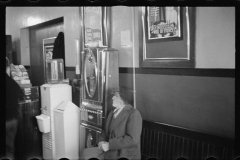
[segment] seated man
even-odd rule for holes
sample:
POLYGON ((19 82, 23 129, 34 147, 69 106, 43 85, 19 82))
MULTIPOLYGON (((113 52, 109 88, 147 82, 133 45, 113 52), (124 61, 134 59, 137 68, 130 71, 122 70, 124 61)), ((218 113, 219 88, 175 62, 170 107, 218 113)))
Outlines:
POLYGON ((141 160, 140 143, 142 127, 142 118, 138 110, 137 110, 127 103, 123 89, 119 88, 114 90, 113 101, 112 106, 116 108, 108 114, 106 125, 105 132, 102 133, 97 141, 98 147, 88 148, 84 149, 80 159, 88 159, 93 158, 114 160, 120 158, 126 158, 130 160, 141 160))

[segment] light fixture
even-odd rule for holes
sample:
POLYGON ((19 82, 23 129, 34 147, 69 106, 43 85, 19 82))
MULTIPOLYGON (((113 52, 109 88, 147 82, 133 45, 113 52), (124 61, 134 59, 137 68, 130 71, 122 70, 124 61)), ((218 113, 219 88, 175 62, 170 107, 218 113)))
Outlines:
POLYGON ((36 25, 37 24, 41 23, 41 20, 38 18, 33 17, 29 17, 28 16, 27 21, 28 26, 36 25))

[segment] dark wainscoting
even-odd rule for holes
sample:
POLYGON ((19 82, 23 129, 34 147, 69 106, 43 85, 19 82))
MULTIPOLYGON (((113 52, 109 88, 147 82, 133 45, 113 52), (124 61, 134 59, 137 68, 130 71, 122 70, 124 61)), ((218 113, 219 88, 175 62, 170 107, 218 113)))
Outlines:
POLYGON ((141 146, 142 160, 146 160, 149 158, 156 158, 159 160, 176 160, 181 157, 187 158, 189 160, 207 160, 205 159, 212 156, 220 160, 234 160, 235 156, 234 155, 234 140, 227 138, 199 132, 177 127, 164 124, 156 123, 144 120, 143 122, 143 126, 141 138, 141 146))
MULTIPOLYGON (((235 78, 235 69, 203 69, 179 68, 139 68, 135 68, 135 73, 138 74, 153 74, 166 75, 170 75, 189 76, 193 76, 210 77, 222 77, 235 78)), ((127 73, 132 74, 133 72, 133 68, 119 67, 119 73, 127 73)), ((75 67, 66 67, 66 71, 75 71, 75 67)))
MULTIPOLYGON (((235 78, 235 69, 201 69, 183 68, 135 68, 135 73, 138 74, 152 74, 167 75, 171 75, 188 76, 192 76, 209 77, 224 77, 235 78)), ((133 68, 129 68, 121 67, 119 69, 119 73, 133 73, 133 68)))
POLYGON ((75 67, 66 67, 66 71, 75 71, 76 70, 75 67))

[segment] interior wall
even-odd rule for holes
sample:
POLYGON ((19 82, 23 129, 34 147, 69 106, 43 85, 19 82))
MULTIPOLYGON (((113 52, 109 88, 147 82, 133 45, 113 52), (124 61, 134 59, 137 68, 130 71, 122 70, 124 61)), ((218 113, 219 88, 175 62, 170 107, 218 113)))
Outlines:
POLYGON ((169 124, 194 130, 213 134, 228 137, 234 138, 235 130, 235 78, 206 77, 186 76, 162 75, 136 74, 136 106, 145 120, 169 124))
POLYGON ((138 24, 138 17, 136 8, 129 7, 123 6, 114 6, 116 7, 112 7, 111 12, 112 10, 111 19, 111 27, 112 25, 111 32, 111 47, 117 49, 119 53, 119 67, 130 67, 130 68, 134 67, 139 66, 139 58, 138 53, 139 55, 138 48, 138 33, 139 31, 137 26, 138 24))
MULTIPOLYGON (((205 132, 209 132, 215 134, 233 138, 234 136, 235 82, 235 78, 176 76, 160 75, 150 74, 146 75, 142 74, 136 74, 136 106, 140 111, 144 119, 154 121, 160 122, 205 132)), ((198 7, 196 21, 196 68, 220 68, 235 69, 235 7, 198 7)), ((75 45, 74 40, 80 37, 80 29, 79 16, 79 7, 16 7, 7 7, 6 12, 6 34, 12 35, 14 50, 20 54, 19 42, 20 38, 20 28, 31 26, 30 22, 35 19, 38 20, 35 24, 63 16, 64 20, 66 62, 66 66, 75 66, 75 45)), ((132 74, 120 74, 120 84, 124 84, 130 86, 134 82, 132 74)), ((132 57, 129 55, 120 60, 121 67, 129 67, 133 61, 132 57)), ((130 17, 126 16, 122 19, 114 20, 113 24, 119 26, 129 21, 130 17)), ((132 52, 125 52, 128 54, 133 54, 137 55, 140 51, 128 49, 132 52)), ((131 26, 125 25, 130 28, 124 28, 125 31, 134 28, 137 30, 137 26, 131 26)), ((121 40, 120 32, 118 32, 118 42, 121 40)), ((116 12, 113 14, 122 14, 122 12, 116 12)), ((134 19, 136 25, 139 19, 134 19)), ((121 52, 120 56, 126 55, 121 52)), ((139 57, 135 57, 137 62, 139 57)), ((132 9, 126 7, 127 10, 132 9)), ((139 40, 136 36, 135 40, 139 40)), ((135 67, 139 67, 137 63, 135 67)), ((138 48, 137 43, 135 48, 138 48)), ((121 15, 114 15, 117 17, 121 15)))
POLYGON ((235 45, 235 7, 198 7, 197 10, 196 17, 197 22, 196 29, 197 27, 196 36, 196 68, 228 68, 235 69, 235 56, 236 52, 235 45))
MULTIPOLYGON (((196 41, 195 56, 196 68, 222 68, 235 69, 235 7, 196 7, 196 41)), ((132 28, 134 27, 134 32, 138 31, 137 23, 142 20, 137 18, 136 14, 131 13, 131 7, 126 7, 122 6, 120 7, 115 7, 112 9, 113 15, 112 19, 113 29, 113 37, 114 41, 112 45, 119 50, 120 54, 125 56, 120 57, 120 67, 128 67, 133 63, 130 54, 134 55, 138 59, 139 52, 138 48, 138 44, 129 45, 128 47, 121 46, 121 32, 129 30, 130 32, 132 42, 133 41, 139 41, 138 36, 132 36, 133 32, 132 28), (131 17, 135 16, 134 25, 128 25, 133 21, 131 17), (126 16, 127 13, 130 16, 126 16)), ((139 63, 135 61, 135 67, 139 69, 139 63)), ((135 12, 139 11, 139 6, 134 8, 135 12)))
POLYGON ((13 47, 14 53, 15 51, 18 56, 18 64, 20 64, 20 57, 21 53, 20 46, 20 29, 23 28, 29 27, 44 22, 61 17, 64 17, 64 25, 65 51, 66 67, 74 67, 76 64, 76 46, 75 39, 79 39, 80 37, 80 24, 79 17, 80 19, 79 7, 6 7, 6 35, 12 35, 13 47))
MULTIPOLYGON (((145 120, 169 124, 193 130, 231 138, 235 138, 235 78, 213 77, 161 75, 157 74, 136 74, 135 82, 136 90, 136 107, 140 112, 145 120)), ((217 69, 222 68, 231 69, 235 69, 235 7, 198 7, 196 11, 196 48, 195 52, 196 58, 196 68, 212 68, 217 69)), ((130 86, 131 88, 133 82, 131 73, 120 73, 120 84, 130 86)), ((122 65, 130 63, 130 59, 127 58, 122 61, 122 65)), ((120 24, 124 24, 127 18, 116 21, 120 24)), ((139 66, 134 67, 139 68, 139 66)))
MULTIPOLYGON (((196 68, 235 68, 235 7, 197 7, 196 12, 196 54, 196 68)), ((6 34, 12 35, 13 49, 19 57, 20 51, 20 29, 27 27, 60 17, 64 17, 65 44, 66 64, 67 67, 73 67, 76 63, 76 48, 74 40, 80 38, 79 7, 6 7, 6 34)), ((139 53, 138 48, 137 26, 139 19, 137 17, 136 13, 132 12, 132 7, 117 6, 119 7, 113 7, 112 12, 113 17, 112 20, 113 29, 114 37, 113 35, 114 42, 113 47, 117 48, 120 52, 120 67, 131 67, 133 63, 133 57, 135 60, 135 67, 139 67, 138 62, 139 61, 138 54, 139 53), (129 31, 131 45, 121 45, 121 39, 124 34, 127 35, 129 31), (127 16, 123 13, 131 14, 127 16), (132 26, 128 24, 132 22, 132 26), (124 18, 120 18, 124 15, 124 18), (135 17, 133 22, 133 17, 135 17)), ((138 7, 134 7, 134 10, 138 10, 138 7)))

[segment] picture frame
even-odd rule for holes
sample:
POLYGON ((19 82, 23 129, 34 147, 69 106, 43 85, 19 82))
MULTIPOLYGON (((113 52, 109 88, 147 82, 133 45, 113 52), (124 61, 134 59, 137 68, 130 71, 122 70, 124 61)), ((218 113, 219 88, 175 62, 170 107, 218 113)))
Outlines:
POLYGON ((145 22, 146 20, 145 26, 146 32, 145 30, 146 35, 146 39, 148 42, 169 41, 177 40, 181 40, 183 39, 182 26, 182 8, 180 7, 170 7, 172 6, 164 7, 153 6, 149 7, 145 7, 146 12, 145 17, 145 22))
POLYGON ((145 33, 148 31, 147 27, 147 7, 142 7, 139 13, 139 37, 141 37, 139 43, 139 66, 143 68, 195 68, 195 48, 196 14, 196 7, 180 7, 180 16, 181 22, 180 27, 182 28, 180 33, 182 33, 180 36, 176 37, 163 38, 153 39, 148 39, 148 33, 145 33))

